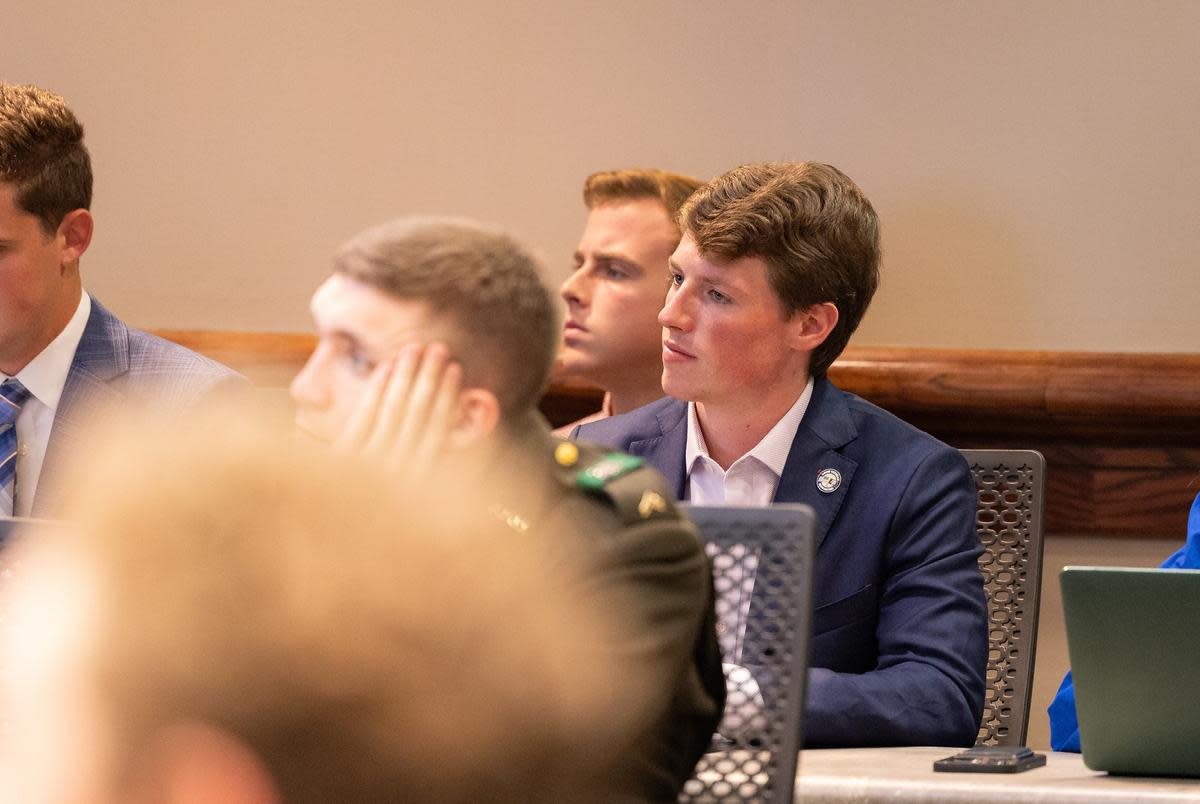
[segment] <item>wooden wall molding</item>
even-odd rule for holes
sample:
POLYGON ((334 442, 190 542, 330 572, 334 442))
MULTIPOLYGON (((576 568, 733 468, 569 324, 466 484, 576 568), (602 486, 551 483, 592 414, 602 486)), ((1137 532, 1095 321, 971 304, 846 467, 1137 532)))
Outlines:
MULTIPOLYGON (((1200 354, 1129 354, 1033 351, 928 349, 905 347, 850 347, 830 371, 831 379, 842 388, 865 398, 959 448, 1032 448, 1044 452, 1048 462, 1046 523, 1049 533, 1122 535, 1182 539, 1190 500, 1200 491, 1200 354)), ((261 386, 285 388, 314 347, 316 338, 307 334, 158 330, 158 334, 240 370, 261 386)), ((594 389, 559 380, 543 400, 543 411, 557 425, 599 409, 600 393, 594 389)))

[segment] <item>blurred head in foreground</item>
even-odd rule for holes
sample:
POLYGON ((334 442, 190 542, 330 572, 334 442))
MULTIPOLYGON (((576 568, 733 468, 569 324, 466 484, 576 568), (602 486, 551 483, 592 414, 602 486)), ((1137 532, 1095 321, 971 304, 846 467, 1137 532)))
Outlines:
MULTIPOLYGON (((533 544, 499 538, 486 528, 439 529, 415 511, 390 502, 389 477, 376 467, 266 435, 250 416, 238 414, 184 433, 140 422, 103 439, 75 469, 74 524, 11 545, 14 576, 3 591, 4 784, 13 800, 45 802, 490 802, 598 800, 609 745, 620 741, 621 699, 639 685, 635 669, 611 667, 589 647, 608 623, 573 600, 559 599, 533 544)), ((425 506, 439 508, 437 496, 425 496, 425 506)))

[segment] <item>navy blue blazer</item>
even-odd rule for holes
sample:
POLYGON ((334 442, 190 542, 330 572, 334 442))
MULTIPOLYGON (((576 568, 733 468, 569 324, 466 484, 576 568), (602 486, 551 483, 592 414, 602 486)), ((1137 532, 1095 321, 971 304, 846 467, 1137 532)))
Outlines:
POLYGON ((221 387, 242 394, 250 387, 246 378, 227 367, 176 344, 126 325, 93 298, 90 314, 72 362, 52 427, 31 513, 38 517, 54 517, 58 511, 62 492, 57 480, 63 464, 80 447, 94 423, 92 411, 105 408, 120 408, 123 402, 136 400, 168 412, 182 413, 221 387))
MULTIPOLYGON (((812 398, 795 437, 773 501, 807 503, 816 511, 818 548, 815 570, 814 619, 804 737, 809 746, 972 745, 976 739, 983 705, 988 648, 986 602, 977 561, 982 549, 975 532, 976 493, 968 465, 960 453, 874 405, 823 380, 816 380, 812 398), (817 477, 826 468, 840 472, 841 484, 829 494, 818 490, 817 477)), ((686 497, 687 403, 666 397, 632 412, 576 427, 571 437, 611 446, 642 457, 661 472, 681 499, 686 497)), ((744 664, 755 664, 753 656, 743 655, 744 664)))

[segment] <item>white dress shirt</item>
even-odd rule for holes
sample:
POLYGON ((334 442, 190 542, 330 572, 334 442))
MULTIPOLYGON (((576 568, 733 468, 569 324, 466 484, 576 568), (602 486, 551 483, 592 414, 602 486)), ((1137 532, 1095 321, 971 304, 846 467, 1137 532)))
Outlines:
MULTIPOLYGON (((15 422, 18 446, 14 491, 13 512, 16 516, 30 516, 55 417, 74 357, 91 312, 91 297, 84 291, 74 314, 65 327, 48 346, 14 376, 31 393, 15 422)), ((10 378, 0 372, 0 382, 10 378)))
MULTIPOLYGON (((685 465, 688 469, 688 500, 694 505, 740 505, 761 507, 771 504, 795 436, 812 396, 814 382, 811 377, 797 400, 756 446, 736 460, 725 470, 709 456, 695 402, 689 402, 685 465)), ((756 681, 748 669, 740 665, 743 645, 759 555, 748 553, 744 545, 733 545, 727 553, 719 554, 709 546, 708 552, 720 581, 717 597, 717 627, 728 691, 726 707, 719 730, 726 738, 737 739, 761 729, 763 701, 756 681)))
POLYGON ((694 401, 688 403, 688 423, 685 459, 689 481, 689 502, 698 505, 742 505, 765 506, 772 502, 797 430, 812 397, 814 382, 811 377, 798 399, 757 445, 724 470, 709 455, 694 401))

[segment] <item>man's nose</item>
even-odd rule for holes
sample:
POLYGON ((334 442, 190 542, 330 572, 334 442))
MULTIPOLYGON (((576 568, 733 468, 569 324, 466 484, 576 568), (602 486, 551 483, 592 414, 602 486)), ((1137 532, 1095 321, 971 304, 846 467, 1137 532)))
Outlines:
POLYGON ((303 407, 321 407, 328 400, 327 385, 323 382, 325 357, 322 353, 322 348, 319 344, 316 349, 291 383, 289 387, 290 396, 297 405, 303 407))
POLYGON ((560 287, 560 294, 564 300, 571 304, 588 305, 590 298, 590 281, 586 264, 573 271, 566 279, 560 287))
POLYGON ((658 314, 658 323, 667 329, 686 330, 691 328, 692 318, 686 296, 674 288, 668 292, 664 306, 658 314))

